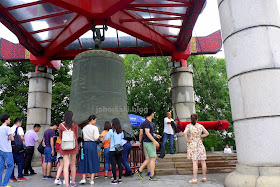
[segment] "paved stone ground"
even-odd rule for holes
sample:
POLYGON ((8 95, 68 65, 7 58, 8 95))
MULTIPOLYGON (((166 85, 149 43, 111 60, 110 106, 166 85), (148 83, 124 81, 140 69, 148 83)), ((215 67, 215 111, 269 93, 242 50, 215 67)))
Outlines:
MULTIPOLYGON (((207 182, 203 183, 199 181, 198 184, 189 184, 188 181, 192 179, 192 175, 177 175, 159 176, 160 181, 149 181, 147 176, 142 181, 138 176, 128 177, 123 177, 123 183, 118 185, 114 185, 110 184, 111 179, 104 179, 102 176, 95 180, 95 186, 102 186, 107 187, 112 186, 135 187, 170 187, 168 186, 179 187, 191 186, 198 187, 223 187, 225 178, 227 174, 222 173, 220 174, 207 174, 207 182)), ((36 175, 26 177, 30 180, 23 182, 18 182, 8 183, 13 187, 45 187, 54 186, 54 180, 48 179, 50 180, 42 180, 41 167, 33 167, 37 173, 36 175)), ((84 185, 77 185, 79 186, 90 187, 90 184, 86 184, 84 185)), ((77 184, 81 178, 78 177, 76 180, 77 184)), ((61 186, 62 187, 66 185, 58 185, 57 187, 61 186)), ((201 178, 201 175, 198 175, 199 179, 201 178)), ((17 171, 14 172, 17 174, 17 171)))

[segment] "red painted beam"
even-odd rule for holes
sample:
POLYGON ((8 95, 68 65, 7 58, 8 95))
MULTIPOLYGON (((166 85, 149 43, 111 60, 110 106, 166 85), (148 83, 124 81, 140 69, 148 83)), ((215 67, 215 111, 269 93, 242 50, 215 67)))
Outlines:
POLYGON ((194 0, 194 3, 190 10, 188 11, 186 16, 183 22, 182 27, 178 36, 178 38, 176 42, 176 47, 178 51, 182 51, 186 50, 187 47, 192 36, 192 32, 197 19, 199 15, 202 10, 206 0, 194 0))
POLYGON ((102 1, 106 1, 106 7, 104 11, 104 15, 106 16, 110 16, 121 10, 122 10, 128 7, 131 3, 135 1, 136 0, 104 0, 102 1))
MULTIPOLYGON (((158 56, 162 56, 161 50, 158 48, 155 50, 153 46, 150 46, 146 47, 138 47, 120 48, 103 48, 103 50, 107 50, 118 54, 136 54, 143 57, 149 56, 153 56, 157 55, 158 56)), ((59 60, 63 59, 67 59, 71 60, 75 58, 75 56, 82 52, 90 50, 93 50, 91 49, 80 49, 78 50, 64 50, 57 53, 55 57, 52 58, 55 59, 59 59, 59 60)), ((163 55, 166 56, 170 56, 170 53, 163 51, 163 55)))
POLYGON ((39 44, 49 42, 53 41, 53 39, 49 39, 47 40, 40 41, 37 43, 41 43, 39 44))
POLYGON ((165 37, 169 37, 176 38, 179 36, 175 35, 164 35, 165 37))
POLYGON ((150 9, 146 8, 148 9, 138 8, 134 8, 130 7, 132 8, 128 8, 125 10, 129 10, 141 12, 145 12, 158 14, 169 15, 178 16, 182 17, 186 15, 184 14, 177 13, 173 12, 170 12, 155 10, 150 9))
POLYGON ((53 17, 60 16, 66 14, 72 13, 72 12, 67 10, 67 11, 60 12, 52 14, 50 14, 43 16, 32 18, 20 21, 17 22, 20 24, 21 24, 33 21, 44 19, 53 17))
POLYGON ((166 0, 168 1, 182 3, 190 3, 194 0, 166 0))
POLYGON ((96 1, 88 0, 82 0, 84 1, 76 0, 43 0, 45 1, 61 7, 70 11, 75 12, 88 18, 89 19, 109 19, 111 15, 113 15, 114 14, 120 10, 124 9, 129 6, 129 4, 136 0, 94 0, 96 1))
POLYGON ((134 23, 126 22, 120 23, 120 18, 125 19, 136 19, 136 17, 132 14, 128 12, 124 11, 119 11, 110 18, 112 19, 108 21, 109 26, 110 26, 116 29, 124 32, 130 35, 140 39, 146 42, 156 46, 160 45, 163 50, 170 51, 174 51, 175 49, 174 42, 171 40, 165 37, 160 33, 154 30, 146 24, 141 22, 132 22, 134 23))
POLYGON ((8 11, 21 8, 27 7, 35 5, 45 3, 42 1, 38 1, 34 2, 23 4, 10 7, 7 7, 6 10, 8 11))
MULTIPOLYGON (((229 127, 229 122, 225 120, 220 120, 222 121, 198 121, 197 123, 201 124, 202 125, 208 130, 217 130, 222 131, 220 130, 225 130, 227 131, 229 127)), ((186 126, 192 122, 185 122, 177 121, 177 125, 179 133, 180 132, 184 132, 186 126)))
POLYGON ((18 37, 20 44, 21 44, 29 51, 33 54, 35 55, 39 55, 42 54, 43 48, 21 25, 17 23, 17 19, 16 21, 13 16, 1 5, 0 6, 0 22, 2 23, 12 32, 18 37))
POLYGON ((89 30, 90 30, 91 24, 86 17, 82 16, 83 15, 78 15, 66 26, 64 30, 62 30, 58 36, 48 45, 46 46, 44 54, 45 56, 49 56, 51 57, 53 56, 60 51, 70 44, 80 36, 89 30))
POLYGON ((149 7, 186 7, 191 5, 191 3, 187 2, 188 3, 180 4, 131 4, 127 7, 146 7, 144 8, 149 7))
POLYGON ((79 38, 78 39, 79 44, 81 48, 82 50, 83 48, 83 46, 79 38))
POLYGON ((177 20, 184 19, 184 17, 162 17, 158 18, 143 18, 127 19, 122 19, 118 20, 122 23, 123 22, 132 22, 147 21, 158 21, 173 20, 177 20))
POLYGON ((82 0, 84 1, 76 0, 44 0, 42 1, 48 2, 54 5, 59 6, 65 9, 70 11, 75 12, 86 17, 91 17, 91 12, 87 11, 90 9, 93 8, 100 11, 100 3, 99 5, 100 0, 94 1, 95 3, 96 1, 95 7, 92 7, 93 1, 89 0, 82 0))

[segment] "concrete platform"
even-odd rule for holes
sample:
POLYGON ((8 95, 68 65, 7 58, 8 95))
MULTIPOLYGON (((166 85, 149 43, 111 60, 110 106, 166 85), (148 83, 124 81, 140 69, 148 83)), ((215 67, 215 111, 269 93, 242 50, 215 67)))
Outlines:
MULTIPOLYGON (((123 177, 123 183, 115 186, 120 186, 126 187, 130 186, 137 187, 163 187, 161 186, 167 187, 171 186, 182 187, 188 186, 205 187, 223 187, 225 178, 226 178, 227 174, 220 173, 222 174, 207 174, 207 183, 198 182, 198 184, 189 184, 188 181, 192 179, 192 175, 181 175, 163 176, 159 176, 160 181, 149 181, 147 176, 142 181, 138 176, 128 177, 123 177)), ((33 176, 28 176, 28 181, 22 182, 18 182, 8 183, 13 187, 47 187, 54 186, 54 180, 48 179, 50 180, 42 180, 41 167, 34 167, 37 174, 33 176)), ((105 179, 102 177, 98 177, 100 178, 95 180, 95 185, 86 184, 84 185, 77 185, 80 186, 88 187, 93 186, 101 186, 110 187, 115 185, 110 184, 111 179, 105 179)), ((77 178, 76 180, 77 184, 81 178, 77 178)), ((61 186, 62 187, 66 185, 58 185, 57 187, 61 186)), ((203 176, 198 175, 199 179, 203 176)))

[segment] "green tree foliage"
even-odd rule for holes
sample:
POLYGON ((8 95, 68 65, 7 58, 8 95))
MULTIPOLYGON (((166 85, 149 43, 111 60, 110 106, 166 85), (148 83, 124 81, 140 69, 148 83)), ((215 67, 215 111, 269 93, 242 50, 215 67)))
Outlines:
MULTIPOLYGON (((5 62, 0 60, 0 114, 5 113, 10 114, 12 120, 18 117, 22 117, 24 120, 23 127, 25 127, 26 123, 27 108, 28 98, 28 72, 34 72, 35 68, 33 64, 29 62, 5 62)), ((62 66, 60 71, 54 73, 55 80, 53 84, 52 107, 52 121, 60 122, 62 118, 64 111, 68 109, 71 83, 71 66, 69 61, 63 61, 62 66)))
MULTIPOLYGON (((21 117, 26 119, 27 108, 28 88, 28 78, 27 76, 28 72, 34 71, 35 67, 29 62, 14 62, 10 63, 2 61, 0 61, 0 107, 1 113, 6 113, 10 114, 12 120, 17 117, 21 117)), ((26 121, 24 120, 24 126, 26 121)))
POLYGON ((71 72, 72 70, 72 66, 71 61, 67 60, 63 61, 62 60, 62 64, 60 70, 54 73, 54 78, 52 94, 52 106, 51 115, 52 121, 56 121, 58 123, 62 122, 63 118, 64 112, 68 110, 69 103, 70 99, 71 81, 72 76, 71 72))
MULTIPOLYGON (((145 108, 153 108, 156 112, 155 120, 154 121, 158 128, 159 133, 162 134, 163 128, 163 120, 166 115, 166 112, 172 110, 171 95, 171 86, 169 73, 171 69, 167 67, 167 63, 171 60, 167 57, 156 57, 142 58, 136 55, 125 55, 124 60, 125 66, 128 108, 133 109, 131 113, 143 116, 145 114, 140 111, 134 111, 134 109, 145 108)), ((194 56, 188 60, 188 64, 192 64, 194 67, 194 85, 196 106, 196 110, 199 116, 199 120, 204 121, 228 120, 231 123, 229 132, 233 132, 229 95, 227 80, 226 68, 224 59, 217 59, 212 57, 194 56)), ((209 137, 205 138, 204 143, 207 150, 210 150, 210 147, 215 147, 215 150, 222 150, 226 143, 234 146, 234 139, 217 131, 211 130, 209 137)))
POLYGON ((166 112, 172 110, 171 97, 170 78, 169 73, 170 69, 167 67, 167 63, 170 61, 168 57, 157 57, 159 58, 152 57, 142 58, 136 55, 127 55, 124 57, 125 69, 126 84, 127 96, 127 103, 131 113, 143 116, 145 112, 144 109, 151 108, 155 110, 155 117, 154 122, 158 128, 159 133, 162 133, 163 127, 163 120, 166 115, 166 112))
POLYGON ((188 64, 191 64, 193 66, 194 76, 194 85, 196 108, 196 112, 198 113, 200 121, 209 121, 224 120, 228 120, 230 124, 229 132, 233 134, 231 138, 228 134, 223 134, 218 131, 210 130, 210 134, 204 141, 205 146, 207 150, 210 150, 210 147, 214 147, 216 151, 217 150, 223 150, 226 144, 233 146, 235 146, 233 130, 233 123, 231 113, 229 94, 227 77, 226 70, 225 59, 217 59, 213 57, 197 56, 193 56, 188 59, 188 64))

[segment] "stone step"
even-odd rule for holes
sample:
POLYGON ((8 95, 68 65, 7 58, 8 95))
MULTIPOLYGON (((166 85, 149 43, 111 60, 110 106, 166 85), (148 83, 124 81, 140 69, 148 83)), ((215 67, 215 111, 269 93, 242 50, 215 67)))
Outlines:
MULTIPOLYGON (((214 168, 209 168, 207 169, 207 173, 228 173, 232 172, 237 168, 233 167, 218 167, 214 168)), ((192 169, 186 169, 178 168, 180 169, 176 169, 177 173, 177 174, 182 175, 186 175, 194 173, 192 171, 192 169)), ((198 173, 200 174, 202 173, 202 169, 200 168, 199 167, 198 173)))
POLYGON ((173 162, 173 159, 171 158, 166 158, 160 159, 162 158, 157 158, 157 160, 159 163, 164 162, 173 162))
MULTIPOLYGON (((207 165, 208 168, 213 167, 228 167, 230 166, 235 167, 237 163, 237 160, 228 160, 212 161, 207 161, 209 160, 206 161, 207 165)), ((174 162, 175 168, 192 168, 192 162, 174 162)), ((199 167, 201 167, 201 163, 199 161, 199 167)))
POLYGON ((156 166, 156 168, 162 169, 169 168, 175 168, 175 166, 174 162, 160 162, 162 163, 157 163, 156 166))
POLYGON ((177 170, 175 168, 163 169, 157 169, 157 167, 155 170, 155 174, 158 175, 177 175, 177 170))
MULTIPOLYGON (((212 157, 214 156, 208 157, 208 155, 206 161, 212 161, 227 160, 237 160, 237 157, 235 156, 216 156, 212 157)), ((192 162, 192 160, 191 159, 187 159, 187 157, 174 157, 173 160, 175 162, 192 162)))
MULTIPOLYGON (((161 169, 157 168, 155 169, 156 175, 183 175, 192 174, 192 169, 180 168, 174 169, 176 168, 161 169)), ((209 168, 207 169, 207 173, 229 173, 234 171, 235 169, 235 167, 217 167, 213 168, 209 168)), ((202 172, 201 168, 199 168, 198 173, 201 174, 202 172)))

